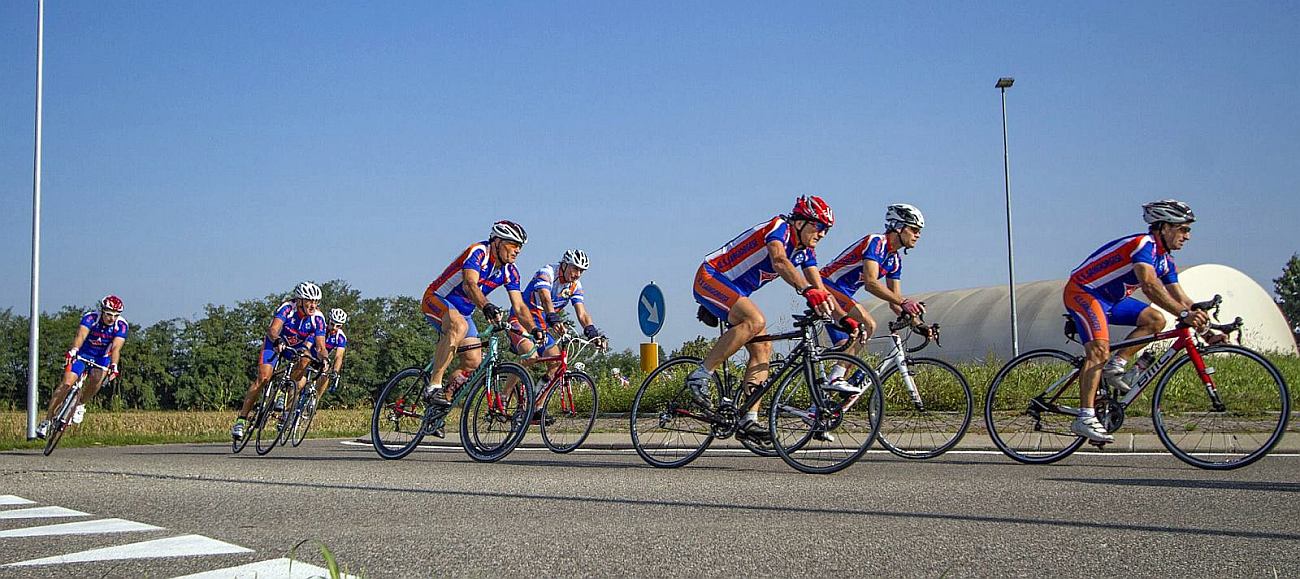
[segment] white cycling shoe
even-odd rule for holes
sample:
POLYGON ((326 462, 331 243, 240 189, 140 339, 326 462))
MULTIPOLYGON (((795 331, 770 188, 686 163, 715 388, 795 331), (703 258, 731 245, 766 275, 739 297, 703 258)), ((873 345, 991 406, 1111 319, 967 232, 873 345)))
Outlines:
POLYGON ((36 427, 35 432, 36 436, 41 439, 44 439, 48 433, 51 423, 49 420, 44 420, 36 427))
POLYGON ((858 394, 862 392, 863 388, 852 384, 843 378, 837 378, 822 386, 824 390, 840 392, 848 394, 858 394))
POLYGON ((1071 425, 1071 432, 1079 436, 1086 437, 1089 441, 1101 443, 1110 443, 1115 441, 1115 438, 1107 432, 1105 428, 1095 416, 1088 417, 1078 417, 1071 425))
POLYGON ((84 404, 78 404, 75 409, 73 415, 71 419, 72 424, 79 424, 83 422, 86 411, 84 404))

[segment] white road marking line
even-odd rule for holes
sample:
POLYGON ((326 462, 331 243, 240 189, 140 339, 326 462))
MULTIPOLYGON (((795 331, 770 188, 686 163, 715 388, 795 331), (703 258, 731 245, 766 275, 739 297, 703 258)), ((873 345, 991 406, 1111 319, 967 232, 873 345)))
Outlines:
MULTIPOLYGON (((1081 449, 1074 454, 1078 456, 1105 456, 1112 457, 1135 456, 1173 456, 1166 452, 1091 451, 1081 449)), ((945 455, 987 455, 1006 456, 1000 450, 950 450, 945 455)), ((752 454, 748 450, 741 448, 709 448, 704 454, 752 454)), ((600 448, 578 448, 573 452, 593 452, 606 453, 610 452, 635 453, 635 449, 627 448, 604 449, 600 448)), ((421 444, 416 449, 433 450, 459 450, 463 448, 458 445, 433 445, 421 444)), ((1283 458, 1293 458, 1300 457, 1300 453, 1269 453, 1266 458, 1278 457, 1283 458)), ((373 448, 372 444, 346 440, 339 443, 343 445, 373 448)), ((550 451, 546 448, 528 447, 519 447, 514 452, 525 451, 550 451)), ((890 451, 879 449, 870 449, 867 454, 876 454, 889 455, 890 451)), ((665 452, 673 451, 686 452, 692 449, 658 449, 665 452)))
MULTIPOLYGON (((328 569, 285 558, 252 563, 234 567, 203 572, 179 577, 174 579, 254 579, 271 577, 286 579, 313 579, 321 577, 329 577, 328 569)), ((354 575, 340 574, 342 578, 355 579, 354 575)))
POLYGON ((46 536, 71 535, 134 532, 157 530, 164 528, 137 522, 115 518, 104 519, 48 525, 0 531, 0 538, 46 536))
POLYGON ((181 536, 89 550, 70 554, 54 556, 7 564, 6 567, 47 565, 95 561, 149 558, 198 556, 254 552, 252 550, 199 535, 185 535, 181 536))
POLYGON ((0 495, 0 505, 20 505, 35 504, 35 502, 24 498, 13 495, 0 495))
POLYGON ((56 506, 49 506, 45 507, 37 507, 31 508, 0 511, 0 519, 19 519, 87 516, 89 514, 74 510, 56 506))

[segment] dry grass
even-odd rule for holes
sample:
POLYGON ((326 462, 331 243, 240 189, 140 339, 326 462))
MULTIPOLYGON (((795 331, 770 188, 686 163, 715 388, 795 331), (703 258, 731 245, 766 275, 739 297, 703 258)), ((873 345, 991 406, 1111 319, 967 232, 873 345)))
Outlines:
MULTIPOLYGON (((112 412, 91 410, 81 425, 71 428, 65 435, 64 444, 78 440, 99 442, 103 444, 139 444, 146 443, 223 441, 229 439, 229 431, 235 417, 234 412, 130 411, 112 412)), ((310 437, 343 437, 358 436, 369 431, 370 409, 320 410, 311 428, 310 437)), ((26 415, 22 412, 0 412, 0 449, 34 446, 26 441, 26 415)))

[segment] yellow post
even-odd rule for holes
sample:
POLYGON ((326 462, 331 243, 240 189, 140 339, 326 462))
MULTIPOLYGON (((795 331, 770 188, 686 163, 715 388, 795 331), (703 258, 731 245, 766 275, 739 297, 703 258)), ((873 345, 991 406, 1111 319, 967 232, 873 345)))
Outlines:
POLYGON ((658 365, 658 346, 656 342, 640 343, 640 362, 642 371, 648 373, 655 369, 658 365))

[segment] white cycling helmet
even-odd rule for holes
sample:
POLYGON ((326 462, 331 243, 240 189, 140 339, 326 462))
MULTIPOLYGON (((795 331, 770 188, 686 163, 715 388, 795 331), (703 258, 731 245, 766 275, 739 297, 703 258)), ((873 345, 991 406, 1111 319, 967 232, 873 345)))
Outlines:
POLYGON ((921 212, 913 205, 900 203, 888 206, 885 218, 886 229, 891 231, 900 229, 904 226, 912 226, 923 230, 925 223, 924 218, 921 212))
POLYGON ((346 312, 339 308, 330 309, 329 316, 330 322, 341 325, 346 323, 348 320, 348 316, 346 312))
POLYGON ((526 232, 522 226, 512 221, 506 220, 502 220, 493 224, 490 234, 489 239, 498 238, 517 243, 521 245, 525 244, 527 240, 527 236, 526 232))
POLYGON ((1172 199, 1166 199, 1143 204, 1143 219, 1148 224, 1155 224, 1161 222, 1175 224, 1191 223, 1195 221, 1195 216, 1188 204, 1172 199))
POLYGON ((304 281, 296 286, 292 296, 296 299, 314 300, 318 301, 322 298, 322 293, 320 287, 309 281, 304 281))
POLYGON ((561 260, 561 264, 568 264, 581 270, 587 270, 590 266, 590 261, 587 255, 583 250, 577 249, 565 250, 561 260))

